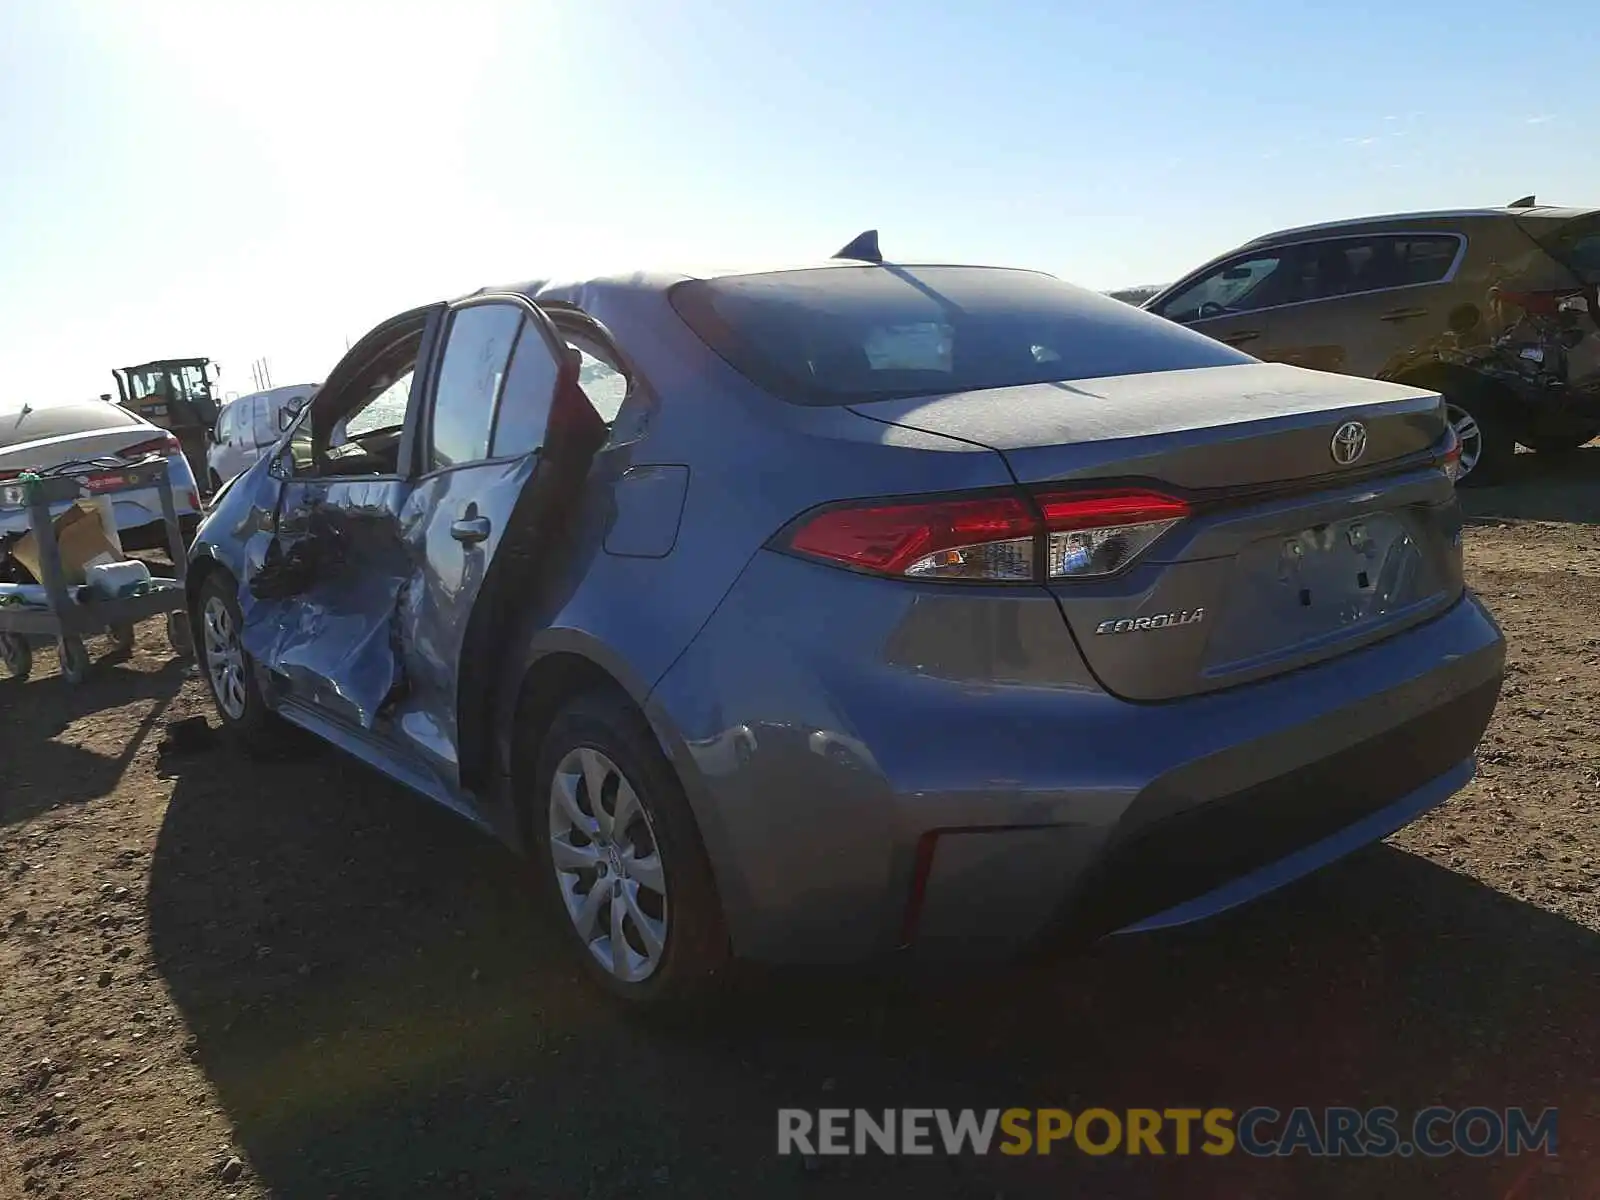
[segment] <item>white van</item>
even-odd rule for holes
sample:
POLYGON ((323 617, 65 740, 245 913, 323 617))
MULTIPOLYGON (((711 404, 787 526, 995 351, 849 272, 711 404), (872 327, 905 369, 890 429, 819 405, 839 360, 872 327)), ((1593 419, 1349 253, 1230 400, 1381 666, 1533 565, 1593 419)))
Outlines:
POLYGON ((214 493, 224 483, 245 470, 276 442, 293 417, 315 392, 319 383, 285 386, 241 396, 226 403, 220 412, 207 455, 209 490, 214 493))

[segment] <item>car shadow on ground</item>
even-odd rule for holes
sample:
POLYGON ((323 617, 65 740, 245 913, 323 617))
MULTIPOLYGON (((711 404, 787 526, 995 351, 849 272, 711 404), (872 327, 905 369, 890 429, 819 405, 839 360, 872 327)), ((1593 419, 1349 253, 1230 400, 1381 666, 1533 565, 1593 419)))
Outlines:
POLYGON ((1600 1192, 1596 1140, 1600 938, 1585 929, 1401 851, 1379 846, 1272 898, 1198 928, 1108 942, 1081 956, 947 975, 942 982, 835 972, 745 973, 732 998, 670 1025, 621 1016, 578 981, 517 860, 456 821, 336 755, 238 768, 216 752, 185 760, 152 862, 149 930, 156 964, 195 1037, 189 1049, 215 1086, 258 1180, 276 1196, 952 1195, 1232 1196, 1578 1196, 1600 1192), (1048 1158, 870 1158, 813 1162, 776 1156, 776 1109, 796 1107, 1244 1107, 1253 1106, 1560 1106, 1559 1157, 1333 1160, 1182 1157, 1091 1157, 1060 1147, 1048 1158))
MULTIPOLYGON (((94 662, 87 677, 76 686, 57 674, 26 680, 0 679, 0 825, 21 822, 48 810, 83 803, 113 791, 133 757, 161 720, 179 692, 190 669, 187 662, 175 658, 155 671, 134 669, 90 641, 90 655, 94 662), (136 722, 117 726, 116 753, 110 756, 57 738, 70 724, 90 714, 118 709, 142 702, 152 702, 136 722)), ((36 660, 50 657, 52 650, 36 650, 36 660)))
POLYGON ((1600 524, 1600 445, 1590 445, 1565 455, 1516 454, 1504 482, 1491 487, 1462 487, 1459 492, 1463 507, 1470 521, 1527 520, 1600 524))

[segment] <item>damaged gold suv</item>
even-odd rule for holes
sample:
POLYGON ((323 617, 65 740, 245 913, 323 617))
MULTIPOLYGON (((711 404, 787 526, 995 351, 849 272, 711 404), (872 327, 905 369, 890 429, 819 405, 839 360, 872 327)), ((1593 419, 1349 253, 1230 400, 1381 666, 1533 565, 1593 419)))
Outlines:
POLYGON ((1541 453, 1568 452, 1600 435, 1600 210, 1541 206, 1530 196, 1501 208, 1381 216, 1293 229, 1261 237, 1212 261, 1151 297, 1142 307, 1263 359, 1425 387, 1443 393, 1462 448, 1461 483, 1486 485, 1503 479, 1518 444, 1541 453))

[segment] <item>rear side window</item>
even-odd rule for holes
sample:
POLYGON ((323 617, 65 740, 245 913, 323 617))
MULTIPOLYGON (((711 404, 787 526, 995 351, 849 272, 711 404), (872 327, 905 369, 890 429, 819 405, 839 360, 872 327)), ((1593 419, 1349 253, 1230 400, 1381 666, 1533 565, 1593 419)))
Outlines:
POLYGON ((1547 252, 1576 274, 1581 282, 1591 285, 1600 283, 1600 211, 1572 218, 1559 224, 1553 234, 1541 233, 1537 239, 1547 252))
POLYGON ((1452 235, 1382 235, 1357 238, 1343 238, 1299 247, 1297 300, 1316 300, 1438 282, 1446 278, 1460 250, 1460 241, 1452 235))
POLYGON ((778 397, 801 404, 825 405, 1250 362, 1251 357, 1136 308, 1035 272, 997 268, 869 266, 852 265, 692 281, 677 285, 670 294, 675 309, 692 330, 735 369, 778 397))
POLYGON ((518 307, 507 304, 487 304, 462 308, 453 314, 435 391, 431 420, 431 470, 487 459, 495 404, 514 341, 523 317, 518 307))

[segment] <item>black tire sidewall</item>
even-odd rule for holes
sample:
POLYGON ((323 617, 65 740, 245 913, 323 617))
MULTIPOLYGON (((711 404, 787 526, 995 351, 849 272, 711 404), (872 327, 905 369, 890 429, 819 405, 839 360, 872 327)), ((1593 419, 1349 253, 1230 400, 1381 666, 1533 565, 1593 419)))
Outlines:
POLYGON ((577 697, 559 712, 546 732, 533 768, 534 775, 519 788, 527 798, 528 857, 536 885, 587 977, 613 996, 643 1009, 669 1010, 709 991, 729 958, 728 940, 715 885, 694 818, 676 775, 642 715, 625 697, 602 690, 577 697), (569 752, 585 746, 605 753, 627 778, 649 818, 667 882, 669 910, 666 945, 660 965, 649 978, 636 984, 619 981, 595 962, 568 915, 553 866, 549 843, 550 789, 557 765, 569 752))
POLYGON ((1459 481, 1461 487, 1490 486, 1504 481, 1514 459, 1517 442, 1510 422, 1495 399, 1480 392, 1463 392, 1446 395, 1446 403, 1470 414, 1479 429, 1480 453, 1473 470, 1459 481))

